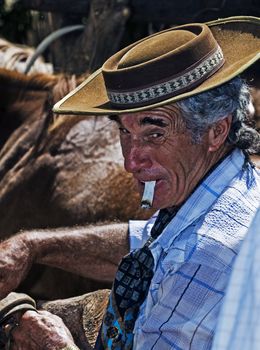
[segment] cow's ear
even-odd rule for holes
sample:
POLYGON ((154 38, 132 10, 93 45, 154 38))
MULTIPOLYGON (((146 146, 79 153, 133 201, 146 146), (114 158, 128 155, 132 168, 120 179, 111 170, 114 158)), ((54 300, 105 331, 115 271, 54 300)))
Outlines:
POLYGON ((217 122, 212 126, 210 127, 208 135, 209 141, 209 150, 210 152, 214 152, 218 150, 225 142, 229 133, 231 125, 232 120, 232 116, 228 114, 228 116, 221 120, 217 122))

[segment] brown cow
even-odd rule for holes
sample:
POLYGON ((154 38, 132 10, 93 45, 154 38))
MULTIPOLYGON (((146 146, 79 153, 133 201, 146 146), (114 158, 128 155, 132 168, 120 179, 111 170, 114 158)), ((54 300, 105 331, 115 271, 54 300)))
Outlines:
POLYGON ((75 86, 75 79, 43 75, 28 76, 10 71, 0 70, 1 113, 0 120, 0 127, 2 146, 0 153, 0 211, 6 214, 0 218, 0 237, 5 237, 16 232, 21 229, 68 226, 85 223, 108 220, 118 220, 122 221, 143 216, 139 208, 139 199, 135 193, 134 184, 131 178, 123 169, 123 164, 117 132, 113 123, 103 118, 89 117, 60 117, 54 122, 51 107, 55 101, 75 86), (62 90, 57 94, 58 89, 62 90))
MULTIPOLYGON (((23 73, 26 69, 30 61, 35 54, 35 49, 31 47, 19 44, 13 43, 2 38, 0 38, 0 67, 8 69, 17 71, 23 73)), ((46 63, 43 56, 36 56, 35 60, 30 69, 30 73, 53 73, 53 65, 50 63, 46 63)))
MULTIPOLYGON (((22 229, 63 227, 100 221, 126 221, 130 218, 141 218, 151 215, 139 210, 139 199, 132 179, 124 170, 118 137, 114 124, 107 119, 92 117, 86 118, 78 116, 54 118, 51 112, 52 104, 77 85, 75 77, 40 75, 27 76, 13 71, 0 70, 1 109, 0 120, 0 138, 2 142, 0 153, 0 212, 5 214, 0 216, 0 238, 9 236, 22 229)), ((50 268, 44 271, 46 285, 42 293, 42 270, 39 276, 40 284, 30 278, 21 289, 38 297, 50 299, 70 296, 97 288, 77 277, 73 278, 75 283, 66 284, 69 275, 60 271, 54 275, 59 277, 60 283, 55 282, 50 285, 50 268)))

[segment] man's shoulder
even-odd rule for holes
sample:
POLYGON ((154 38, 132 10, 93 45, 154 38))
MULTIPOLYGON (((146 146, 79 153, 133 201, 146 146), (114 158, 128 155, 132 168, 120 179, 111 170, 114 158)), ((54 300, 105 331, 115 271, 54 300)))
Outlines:
POLYGON ((207 185, 215 190, 216 199, 212 206, 208 207, 210 211, 215 206, 223 205, 228 210, 232 209, 233 206, 239 210, 243 208, 253 208, 254 213, 260 202, 260 170, 254 166, 251 162, 247 160, 242 152, 236 149, 215 171, 212 177, 212 182, 207 185), (234 204, 238 201, 241 201, 240 206, 234 204))
POLYGON ((247 163, 240 172, 236 174, 229 183, 227 183, 223 190, 216 199, 212 206, 208 208, 207 216, 212 215, 213 212, 217 217, 235 219, 235 218, 239 221, 244 222, 244 224, 250 223, 252 218, 260 204, 260 174, 259 170, 255 169, 250 163, 247 163))
POLYGON ((260 202, 260 170, 254 167, 251 163, 247 162, 242 168, 227 185, 224 190, 219 197, 219 201, 222 201, 224 199, 228 200, 232 202, 235 200, 239 199, 247 206, 257 208, 260 202), (253 200, 253 202, 250 201, 253 200))

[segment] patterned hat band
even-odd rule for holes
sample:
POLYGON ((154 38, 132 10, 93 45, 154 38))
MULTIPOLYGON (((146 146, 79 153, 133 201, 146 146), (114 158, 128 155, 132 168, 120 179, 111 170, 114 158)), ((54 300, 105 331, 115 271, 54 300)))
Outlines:
POLYGON ((158 102, 167 98, 169 98, 190 90, 200 84, 222 67, 225 61, 221 48, 217 45, 213 52, 212 52, 195 64, 188 68, 182 73, 169 77, 167 81, 162 81, 153 85, 143 87, 143 88, 132 89, 127 91, 117 91, 107 88, 107 94, 110 101, 115 105, 125 107, 130 106, 140 106, 148 103, 149 102, 158 102))

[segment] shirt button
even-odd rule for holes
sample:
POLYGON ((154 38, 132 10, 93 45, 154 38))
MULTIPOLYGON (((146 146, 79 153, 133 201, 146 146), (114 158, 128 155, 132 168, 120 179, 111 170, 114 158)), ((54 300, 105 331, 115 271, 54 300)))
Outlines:
POLYGON ((108 328, 107 331, 107 336, 108 338, 112 338, 113 339, 118 337, 119 333, 119 331, 117 327, 113 326, 112 326, 108 328))

